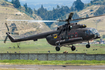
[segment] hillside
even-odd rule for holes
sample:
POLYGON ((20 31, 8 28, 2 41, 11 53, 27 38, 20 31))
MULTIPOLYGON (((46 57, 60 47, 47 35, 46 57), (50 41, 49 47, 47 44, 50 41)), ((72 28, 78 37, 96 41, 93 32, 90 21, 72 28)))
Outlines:
POLYGON ((86 17, 87 14, 89 17, 94 16, 94 14, 100 7, 100 5, 94 5, 90 6, 76 13, 80 16, 78 17, 86 17))
MULTIPOLYGON (((5 33, 7 32, 6 25, 5 27, 5 22, 9 24, 8 25, 10 29, 10 31, 17 32, 21 35, 21 34, 30 35, 40 33, 47 31, 51 30, 50 29, 49 27, 44 24, 46 23, 35 23, 21 22, 15 22, 17 21, 13 22, 11 21, 7 21, 5 20, 10 19, 25 20, 33 20, 33 18, 30 17, 24 13, 21 12, 15 8, 14 8, 12 4, 4 1, 5 0, 0 0, 0 35, 1 33, 0 37, 1 35, 0 39, 4 40, 4 37, 7 35, 5 33), (13 27, 15 24, 16 27, 15 28, 13 27)), ((41 17, 38 16, 34 14, 34 15, 36 18, 34 19, 40 20, 42 20, 41 17)))
MULTIPOLYGON (((105 18, 104 20, 105 16, 101 16, 103 17, 92 18, 80 21, 80 22, 77 23, 80 24, 86 24, 87 26, 88 27, 97 29, 101 35, 101 36, 104 35, 105 35, 105 28, 104 30, 105 22, 104 24, 105 20, 105 18)), ((93 5, 89 7, 88 7, 85 9, 77 13, 80 17, 86 17, 87 14, 89 16, 87 17, 96 16, 93 14, 97 12, 97 10, 102 6, 100 5, 93 5)), ((103 14, 103 13, 102 12, 102 14, 103 14)))

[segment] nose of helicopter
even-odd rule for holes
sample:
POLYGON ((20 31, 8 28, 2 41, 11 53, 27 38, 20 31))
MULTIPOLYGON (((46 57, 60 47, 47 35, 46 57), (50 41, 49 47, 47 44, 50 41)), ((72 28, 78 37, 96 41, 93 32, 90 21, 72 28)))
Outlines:
POLYGON ((100 34, 99 33, 95 33, 94 35, 94 39, 96 39, 100 38, 100 34))

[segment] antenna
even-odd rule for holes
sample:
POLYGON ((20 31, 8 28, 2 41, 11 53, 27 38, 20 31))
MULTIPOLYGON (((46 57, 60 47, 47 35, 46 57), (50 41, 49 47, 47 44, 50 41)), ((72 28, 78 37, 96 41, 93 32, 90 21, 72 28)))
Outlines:
POLYGON ((101 20, 102 19, 98 19, 95 24, 96 24, 96 28, 97 30, 97 25, 101 20))

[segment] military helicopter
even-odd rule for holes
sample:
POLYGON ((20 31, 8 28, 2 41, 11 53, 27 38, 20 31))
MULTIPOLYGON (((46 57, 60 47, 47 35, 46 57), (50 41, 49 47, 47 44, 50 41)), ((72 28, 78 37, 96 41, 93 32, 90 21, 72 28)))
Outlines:
MULTIPOLYGON (((88 42, 88 45, 87 43, 86 48, 90 48, 90 45, 89 40, 97 39, 100 38, 100 35, 96 29, 92 28, 86 28, 88 27, 84 24, 70 23, 72 21, 81 20, 90 18, 99 17, 99 16, 96 16, 84 18, 76 19, 72 19, 73 13, 70 13, 68 19, 64 20, 7 20, 10 21, 21 21, 36 22, 66 22, 65 24, 58 27, 57 30, 53 31, 51 31, 47 32, 34 35, 26 37, 25 37, 18 39, 13 38, 10 34, 9 29, 7 23, 5 23, 7 28, 8 32, 6 33, 7 35, 4 41, 5 44, 7 39, 9 36, 10 41, 13 42, 18 42, 30 40, 37 41, 39 39, 46 38, 47 42, 52 45, 55 46, 56 46, 55 49, 56 51, 60 51, 60 47, 64 46, 68 47, 67 46, 71 48, 72 52, 73 51, 77 48, 73 45, 77 43, 88 42), (70 45, 72 46, 69 46, 70 45)), ((105 15, 100 15, 100 16, 104 16, 105 15)))

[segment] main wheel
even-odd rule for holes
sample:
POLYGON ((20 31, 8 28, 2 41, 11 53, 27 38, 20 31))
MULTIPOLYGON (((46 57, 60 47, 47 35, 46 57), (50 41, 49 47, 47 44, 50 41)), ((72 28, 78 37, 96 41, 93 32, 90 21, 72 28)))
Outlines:
POLYGON ((57 46, 55 49, 57 50, 55 51, 60 51, 60 47, 57 46))
POLYGON ((88 44, 87 43, 86 48, 90 48, 90 44, 88 44))
POLYGON ((73 51, 77 48, 74 46, 72 46, 71 49, 73 51))

